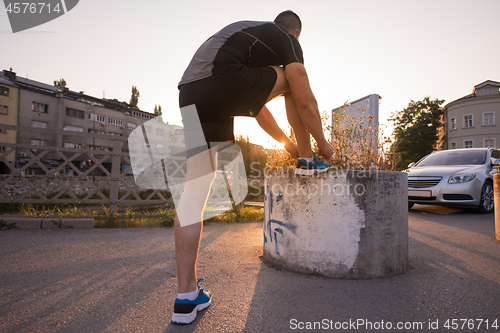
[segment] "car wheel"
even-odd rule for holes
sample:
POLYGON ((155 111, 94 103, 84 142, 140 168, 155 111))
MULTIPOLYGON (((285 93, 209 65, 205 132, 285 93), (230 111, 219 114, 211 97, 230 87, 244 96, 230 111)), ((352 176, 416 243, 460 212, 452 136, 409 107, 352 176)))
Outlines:
POLYGON ((481 198, 480 203, 478 207, 479 212, 484 214, 488 214, 493 212, 494 208, 494 192, 493 185, 491 181, 487 181, 483 186, 481 193, 481 198))
POLYGON ((410 210, 414 205, 414 203, 408 203, 408 210, 410 210))

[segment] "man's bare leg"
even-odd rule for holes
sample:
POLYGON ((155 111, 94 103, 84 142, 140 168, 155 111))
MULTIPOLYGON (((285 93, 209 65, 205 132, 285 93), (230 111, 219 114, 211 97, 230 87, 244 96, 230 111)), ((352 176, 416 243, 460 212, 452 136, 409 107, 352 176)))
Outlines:
POLYGON ((176 262, 177 266, 178 284, 178 293, 186 293, 194 291, 197 287, 196 272, 196 265, 200 241, 202 229, 202 224, 201 222, 183 227, 180 225, 178 216, 176 213, 174 224, 176 262))
POLYGON ((176 324, 189 324, 195 320, 197 312, 211 305, 211 296, 209 292, 198 287, 197 283, 196 268, 202 229, 203 213, 215 175, 213 171, 215 167, 210 149, 192 157, 188 158, 186 180, 184 184, 184 190, 176 206, 176 215, 174 223, 174 228, 178 285, 178 294, 174 304, 174 310, 171 321, 176 324))
POLYGON ((307 130, 305 125, 300 115, 299 111, 291 93, 288 83, 285 76, 283 68, 273 66, 277 74, 277 79, 274 87, 266 103, 279 96, 284 96, 287 115, 288 120, 294 131, 299 151, 299 158, 311 158, 313 157, 310 139, 310 134, 307 130))
POLYGON ((186 181, 184 191, 177 207, 177 211, 174 222, 175 245, 178 281, 178 293, 184 293, 191 292, 197 289, 196 265, 202 229, 203 211, 209 195, 211 186, 215 177, 213 161, 211 150, 208 150, 188 159, 186 181), (183 219, 182 226, 179 219, 183 219))
POLYGON ((287 117, 289 123, 292 127, 297 141, 297 145, 299 150, 299 158, 312 158, 313 156, 310 138, 310 134, 307 130, 297 108, 296 104, 291 93, 284 94, 287 117))

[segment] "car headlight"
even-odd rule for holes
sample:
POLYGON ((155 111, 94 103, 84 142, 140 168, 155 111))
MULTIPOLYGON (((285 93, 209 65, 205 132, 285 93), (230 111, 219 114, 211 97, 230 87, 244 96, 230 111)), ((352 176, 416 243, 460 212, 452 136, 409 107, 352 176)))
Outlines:
POLYGON ((455 175, 450 177, 448 181, 448 183, 452 184, 461 183, 465 183, 473 180, 476 176, 476 174, 461 174, 459 175, 455 175))

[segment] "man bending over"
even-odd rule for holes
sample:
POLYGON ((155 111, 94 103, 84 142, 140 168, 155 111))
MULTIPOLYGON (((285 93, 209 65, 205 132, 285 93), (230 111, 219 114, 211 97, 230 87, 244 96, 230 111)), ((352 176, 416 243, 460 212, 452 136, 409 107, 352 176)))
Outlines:
POLYGON ((215 174, 214 154, 226 142, 234 142, 233 121, 236 116, 255 117, 260 126, 276 140, 281 143, 292 156, 297 158, 296 175, 311 175, 326 171, 329 165, 312 152, 310 135, 316 140, 320 155, 329 160, 334 150, 325 138, 317 103, 309 84, 301 47, 298 40, 302 29, 300 19, 293 11, 286 11, 279 14, 273 22, 241 21, 228 25, 204 42, 194 55, 179 84, 179 101, 183 119, 188 160, 185 188, 178 206, 174 225, 178 284, 178 296, 175 302, 172 322, 179 324, 188 324, 195 320, 197 312, 209 306, 211 301, 211 294, 199 286, 196 276, 196 264, 202 228, 203 212, 215 174), (288 120, 294 131, 297 144, 292 143, 277 124, 266 103, 279 96, 284 96, 288 120), (200 147, 200 137, 195 133, 197 124, 201 125, 205 143, 200 147))

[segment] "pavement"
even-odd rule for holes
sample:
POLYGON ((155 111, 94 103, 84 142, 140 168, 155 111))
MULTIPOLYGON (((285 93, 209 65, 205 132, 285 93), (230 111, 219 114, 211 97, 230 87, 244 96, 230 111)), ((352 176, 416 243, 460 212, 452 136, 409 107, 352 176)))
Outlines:
POLYGON ((409 213, 410 250, 410 268, 406 274, 389 278, 370 280, 338 280, 314 276, 307 276, 275 269, 262 262, 262 222, 204 226, 199 259, 198 276, 206 279, 201 285, 213 293, 213 304, 199 314, 195 322, 187 327, 170 324, 176 292, 176 275, 173 228, 22 230, 0 231, 0 332, 273 332, 318 331, 367 332, 500 332, 500 242, 494 239, 494 214, 483 215, 463 210, 416 205, 409 213), (445 327, 447 319, 450 329, 445 327))

